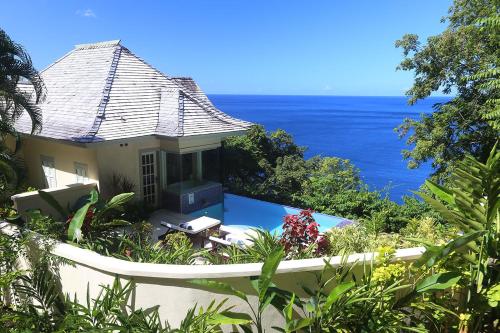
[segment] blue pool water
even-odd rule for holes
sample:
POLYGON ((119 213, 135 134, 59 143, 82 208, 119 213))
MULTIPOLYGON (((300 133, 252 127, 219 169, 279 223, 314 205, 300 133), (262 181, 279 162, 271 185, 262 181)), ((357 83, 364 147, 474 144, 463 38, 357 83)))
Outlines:
MULTIPOLYGON (((266 229, 274 233, 281 234, 284 215, 300 213, 300 209, 235 195, 231 194, 224 194, 224 204, 213 205, 202 210, 194 212, 188 215, 195 217, 207 216, 221 220, 224 225, 247 228, 259 228, 266 229)), ((339 217, 318 213, 313 213, 316 222, 320 224, 319 231, 323 232, 333 227, 350 223, 350 221, 339 217)))

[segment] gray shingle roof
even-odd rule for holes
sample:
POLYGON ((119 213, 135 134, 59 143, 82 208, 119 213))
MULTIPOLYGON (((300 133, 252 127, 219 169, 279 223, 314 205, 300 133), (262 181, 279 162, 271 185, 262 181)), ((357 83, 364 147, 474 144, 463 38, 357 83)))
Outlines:
MULTIPOLYGON (((43 116, 43 128, 39 136, 79 142, 93 142, 149 135, 176 137, 241 131, 246 129, 252 124, 232 117, 217 109, 194 81, 190 78, 178 78, 166 76, 123 47, 118 40, 98 43, 77 45, 73 50, 51 65, 41 73, 47 89, 47 97, 40 106, 43 116)), ((31 121, 24 113, 16 123, 16 127, 20 132, 29 133, 31 129, 31 121)))

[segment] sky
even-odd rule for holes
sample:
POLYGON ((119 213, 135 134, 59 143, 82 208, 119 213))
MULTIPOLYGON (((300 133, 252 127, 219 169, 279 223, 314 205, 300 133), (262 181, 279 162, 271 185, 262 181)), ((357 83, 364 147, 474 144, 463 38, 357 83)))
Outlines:
POLYGON ((27 49, 37 69, 42 69, 72 49, 76 44, 121 39, 123 45, 161 71, 172 76, 191 76, 208 94, 338 95, 387 96, 401 96, 412 84, 414 74, 395 70, 402 57, 402 50, 394 48, 394 42, 406 33, 416 33, 424 39, 445 30, 445 25, 439 21, 447 12, 452 0, 384 0, 380 1, 366 0, 206 0, 146 1, 116 0, 105 1, 45 0, 1 0, 0 27, 27 49))

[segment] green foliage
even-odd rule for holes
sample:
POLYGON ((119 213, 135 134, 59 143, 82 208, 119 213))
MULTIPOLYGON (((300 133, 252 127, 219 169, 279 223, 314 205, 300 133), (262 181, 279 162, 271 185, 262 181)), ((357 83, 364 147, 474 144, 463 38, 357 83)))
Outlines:
POLYGON ((22 185, 23 177, 23 169, 22 162, 17 155, 20 138, 14 126, 14 122, 25 112, 31 119, 33 132, 40 131, 42 115, 37 104, 45 98, 45 87, 41 77, 34 67, 30 57, 24 48, 19 44, 11 40, 9 36, 0 28, 0 203, 8 202, 11 195, 15 194, 22 185), (22 81, 27 84, 27 91, 19 89, 18 84, 22 81), (6 142, 7 137, 14 138, 12 146, 6 142))
POLYGON ((131 223, 120 218, 124 215, 124 210, 125 204, 133 198, 134 193, 122 193, 113 197, 108 201, 104 201, 100 196, 96 189, 92 189, 89 195, 82 197, 77 201, 74 213, 70 213, 64 208, 48 193, 43 191, 39 191, 40 197, 60 213, 62 219, 68 219, 67 236, 68 240, 80 242, 84 237, 92 238, 98 236, 116 228, 126 226, 131 223))
POLYGON ((0 29, 0 66, 2 69, 2 75, 0 75, 0 111, 1 117, 2 136, 6 133, 5 129, 9 128, 8 134, 16 133, 12 126, 14 121, 21 116, 24 111, 28 114, 32 122, 32 133, 41 129, 41 113, 39 108, 36 104, 42 101, 45 97, 45 87, 41 77, 34 67, 28 54, 24 48, 19 44, 12 41, 8 35, 4 31, 0 29), (18 84, 21 80, 26 82, 31 86, 33 95, 32 97, 30 92, 24 92, 19 89, 18 84))
POLYGON ((17 261, 19 257, 24 254, 24 246, 27 240, 27 239, 18 234, 14 235, 9 235, 2 230, 4 227, 0 227, 0 307, 2 303, 7 303, 12 298, 8 289, 17 278, 24 273, 18 268, 17 261))
POLYGON ((222 333, 221 326, 224 325, 244 325, 250 323, 248 317, 237 313, 231 312, 230 308, 224 309, 222 308, 226 301, 226 300, 216 305, 213 300, 205 310, 202 306, 197 310, 196 306, 189 310, 185 317, 182 321, 179 329, 172 330, 172 333, 222 333))
POLYGON ((245 135, 227 138, 223 143, 224 154, 222 154, 223 158, 225 184, 232 192, 243 194, 251 193, 253 197, 264 199, 273 198, 275 202, 288 203, 293 200, 294 194, 300 186, 301 180, 305 179, 306 172, 303 154, 305 149, 296 145, 289 134, 281 130, 268 134, 262 126, 253 126, 245 135))
POLYGON ((247 247, 245 250, 248 262, 263 262, 267 259, 274 253, 284 249, 280 243, 280 238, 276 235, 267 230, 257 229, 252 229, 253 232, 249 234, 249 238, 252 243, 251 246, 247 247))
POLYGON ((348 218, 368 220, 381 231, 397 231, 403 227, 409 218, 418 218, 432 214, 427 205, 412 197, 405 197, 403 206, 390 201, 381 191, 370 191, 367 185, 362 181, 358 170, 348 160, 332 157, 321 158, 317 156, 305 161, 303 156, 304 148, 295 145, 290 135, 281 130, 268 134, 260 125, 251 128, 246 135, 226 138, 223 145, 224 184, 231 192, 268 201, 305 208, 310 208, 316 211, 348 218))
POLYGON ((151 239, 145 238, 139 234, 120 236, 118 238, 119 243, 116 250, 110 250, 109 246, 106 252, 118 258, 138 262, 165 264, 193 264, 195 259, 200 254, 193 247, 192 243, 184 233, 175 233, 167 236, 164 241, 153 243, 151 239))
POLYGON ((496 66, 492 68, 490 67, 484 69, 480 72, 471 76, 470 79, 480 81, 478 87, 483 90, 485 94, 489 96, 485 104, 490 109, 485 111, 483 118, 490 123, 494 130, 500 130, 500 71, 498 67, 498 58, 500 58, 500 39, 497 37, 500 36, 500 16, 497 11, 489 16, 478 20, 477 23, 482 31, 486 32, 489 35, 496 37, 491 40, 493 44, 492 46, 496 48, 497 52, 497 59, 496 66))
POLYGON ((234 288, 230 284, 223 282, 206 280, 204 279, 192 280, 191 283, 206 289, 220 293, 234 296, 244 301, 250 308, 252 316, 242 313, 238 314, 240 318, 246 318, 248 322, 244 324, 240 324, 240 328, 245 332, 251 332, 253 331, 249 323, 251 323, 258 333, 265 332, 265 325, 263 318, 264 311, 271 305, 281 311, 285 308, 286 301, 290 299, 291 294, 278 288, 272 281, 279 264, 284 254, 282 248, 272 252, 263 265, 260 276, 251 278, 249 282, 257 294, 258 302, 257 306, 253 305, 245 293, 234 288))
POLYGON ((375 239, 375 235, 368 232, 364 226, 359 225, 350 225, 340 228, 333 228, 326 233, 329 243, 329 254, 333 256, 346 254, 359 253, 364 253, 372 247, 375 239))
POLYGON ((34 231, 42 235, 58 240, 63 240, 64 238, 65 224, 62 222, 54 220, 52 217, 42 214, 40 210, 33 210, 26 212, 26 222, 24 226, 26 229, 34 231))
POLYGON ((494 119, 498 119, 498 104, 494 101, 499 98, 498 69, 500 54, 498 27, 494 23, 498 17, 498 0, 455 0, 445 20, 449 25, 442 33, 428 38, 426 44, 422 44, 416 35, 408 34, 396 42, 396 46, 402 48, 405 57, 397 69, 414 72, 415 78, 413 86, 407 91, 410 104, 429 96, 434 92, 441 90, 446 94, 455 94, 449 103, 435 105, 435 112, 421 116, 420 120, 407 119, 398 129, 400 136, 407 136, 407 143, 413 145, 413 150, 405 150, 402 155, 409 160, 409 167, 414 168, 430 160, 435 170, 435 176, 441 180, 445 179, 458 161, 462 160, 467 153, 483 162, 487 160, 488 154, 498 137, 498 129, 494 128, 494 119))
POLYGON ((285 313, 284 316, 287 323, 284 332, 295 332, 298 324, 309 332, 391 332, 412 331, 417 332, 440 331, 444 317, 455 318, 452 313, 426 298, 427 291, 434 290, 445 290, 455 285, 457 281, 456 275, 430 279, 434 282, 424 280, 413 274, 410 268, 401 263, 391 263, 393 251, 387 248, 380 253, 376 268, 372 271, 374 263, 366 265, 349 265, 345 263, 346 256, 341 265, 335 268, 326 263, 326 267, 317 277, 317 285, 316 289, 303 288, 310 298, 299 300, 298 309, 299 314, 293 317, 285 313), (435 313, 439 313, 442 317, 436 318, 435 313), (380 275, 385 275, 386 279, 380 279, 380 275))
POLYGON ((198 254, 207 260, 210 264, 233 264, 250 263, 263 262, 268 259, 271 254, 284 249, 280 242, 280 237, 266 230, 260 229, 253 229, 246 234, 251 243, 247 246, 243 247, 233 244, 229 246, 220 248, 214 251, 199 252, 198 254))
POLYGON ((430 204, 443 218, 448 223, 459 229, 464 234, 441 246, 430 246, 418 262, 430 268, 441 261, 460 259, 463 267, 470 270, 469 282, 459 307, 459 311, 465 311, 471 315, 467 325, 471 331, 491 330, 500 329, 500 313, 498 307, 489 306, 490 300, 495 298, 491 292, 500 282, 499 266, 500 249, 500 152, 495 144, 486 163, 482 163, 469 156, 458 163, 451 176, 450 182, 451 188, 445 188, 431 181, 427 181, 427 185, 437 199, 421 193, 422 198, 430 204))
POLYGON ((132 292, 135 287, 133 282, 128 282, 123 286, 118 278, 115 280, 112 286, 103 286, 97 297, 92 300, 87 292, 86 305, 82 305, 76 300, 67 300, 67 314, 60 326, 59 332, 85 332, 89 331, 110 332, 170 332, 167 324, 162 324, 159 319, 158 309, 157 305, 147 309, 135 309, 129 305, 129 300, 132 292))
POLYGON ((371 252, 376 251, 381 247, 406 248, 417 246, 422 243, 430 245, 441 245, 452 239, 457 233, 456 229, 446 225, 436 222, 432 217, 425 217, 420 219, 410 219, 404 228, 400 229, 399 233, 379 233, 368 227, 364 224, 356 224, 350 225, 340 228, 333 228, 325 233, 329 243, 329 255, 333 256, 346 254, 371 252))

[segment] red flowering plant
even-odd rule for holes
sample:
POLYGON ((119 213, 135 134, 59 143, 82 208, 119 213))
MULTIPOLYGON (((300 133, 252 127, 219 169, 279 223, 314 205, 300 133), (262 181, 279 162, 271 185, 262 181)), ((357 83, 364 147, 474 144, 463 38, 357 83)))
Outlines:
POLYGON ((314 219, 312 210, 308 209, 306 210, 302 210, 297 214, 289 214, 284 217, 283 230, 280 241, 285 250, 287 257, 306 257, 311 254, 321 255, 325 253, 328 247, 328 242, 327 238, 319 234, 319 225, 314 219))

